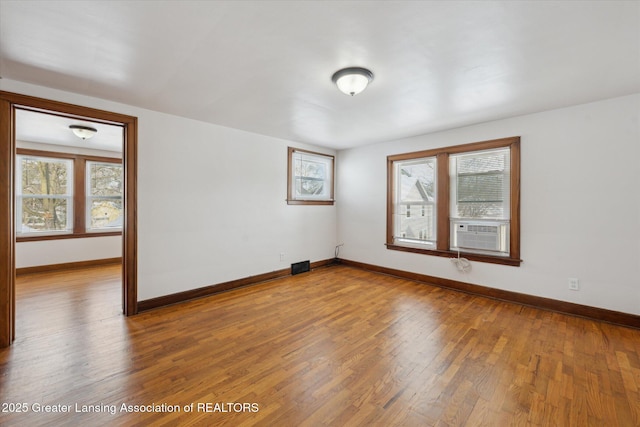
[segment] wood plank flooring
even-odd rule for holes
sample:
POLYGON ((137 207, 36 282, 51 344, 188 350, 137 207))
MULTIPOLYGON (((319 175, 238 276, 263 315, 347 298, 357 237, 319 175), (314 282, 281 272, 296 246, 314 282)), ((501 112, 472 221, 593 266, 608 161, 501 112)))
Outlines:
POLYGON ((4 411, 26 409, 27 413, 0 412, 0 425, 167 426, 179 425, 234 426, 590 426, 640 426, 640 331, 478 297, 343 266, 335 266, 125 318, 120 314, 121 298, 120 271, 117 266, 18 277, 17 340, 11 348, 0 350, 0 402, 4 411), (128 412, 128 404, 162 412, 128 412), (72 412, 42 412, 67 409, 72 412))

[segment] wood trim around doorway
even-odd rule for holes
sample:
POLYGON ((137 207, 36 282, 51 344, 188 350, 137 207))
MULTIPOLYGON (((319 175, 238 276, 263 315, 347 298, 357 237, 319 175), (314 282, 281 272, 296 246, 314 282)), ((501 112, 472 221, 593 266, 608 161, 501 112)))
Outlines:
POLYGON ((56 112, 64 116, 81 117, 91 121, 120 124, 124 126, 123 159, 125 190, 124 199, 125 221, 123 229, 123 274, 123 314, 128 315, 137 314, 137 129, 137 118, 107 111, 8 92, 0 91, 0 178, 9 185, 0 186, 0 231, 0 347, 8 347, 15 338, 15 233, 14 219, 15 205, 14 182, 15 160, 15 107, 39 111, 56 112))

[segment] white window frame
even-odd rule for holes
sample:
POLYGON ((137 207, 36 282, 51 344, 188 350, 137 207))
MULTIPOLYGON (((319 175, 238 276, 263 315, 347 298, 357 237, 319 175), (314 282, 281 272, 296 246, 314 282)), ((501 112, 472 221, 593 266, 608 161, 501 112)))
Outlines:
POLYGON ((51 157, 34 155, 20 154, 16 156, 16 213, 15 220, 17 237, 32 236, 46 236, 65 235, 73 233, 74 217, 74 162, 70 159, 58 157, 51 157), (49 194, 24 194, 23 182, 22 178, 23 170, 23 160, 31 160, 40 162, 59 163, 64 163, 67 167, 67 174, 66 193, 53 195, 49 194), (61 199, 66 201, 66 224, 64 229, 60 230, 28 230, 22 220, 24 200, 29 198, 42 199, 61 199))
MULTIPOLYGON (((92 227, 91 224, 92 217, 91 213, 92 205, 94 200, 117 200, 121 201, 121 206, 123 203, 123 196, 95 196, 91 194, 92 189, 91 186, 91 167, 93 164, 104 165, 112 167, 119 167, 121 170, 121 182, 122 180, 123 167, 122 163, 115 163, 111 162, 87 160, 86 162, 85 181, 86 194, 85 195, 85 216, 86 232, 94 233, 95 232, 112 231, 110 230, 118 231, 122 231, 122 225, 107 227, 92 227)), ((122 214, 120 218, 124 218, 122 214)))
POLYGON ((395 187, 395 199, 393 204, 394 218, 394 242, 408 246, 427 248, 432 249, 436 249, 437 231, 437 213, 436 209, 437 193, 437 159, 432 156, 394 162, 395 187), (405 200, 401 200, 403 180, 403 166, 412 166, 428 162, 431 162, 433 169, 434 199, 430 201, 412 202, 405 200), (427 234, 421 229, 417 231, 418 236, 408 237, 402 229, 402 221, 413 221, 417 222, 426 217, 424 214, 426 206, 432 206, 432 228, 427 234), (414 212, 413 206, 420 206, 419 212, 414 212), (434 237, 431 239, 426 238, 430 233, 434 237))
POLYGON ((290 147, 288 149, 288 178, 287 203, 292 204, 315 205, 334 205, 334 166, 335 160, 334 156, 290 147), (301 180, 316 180, 321 178, 323 191, 318 194, 302 194, 299 190, 299 185, 301 180), (324 176, 320 178, 309 176, 299 175, 300 164, 305 162, 318 164, 324 171, 324 176))

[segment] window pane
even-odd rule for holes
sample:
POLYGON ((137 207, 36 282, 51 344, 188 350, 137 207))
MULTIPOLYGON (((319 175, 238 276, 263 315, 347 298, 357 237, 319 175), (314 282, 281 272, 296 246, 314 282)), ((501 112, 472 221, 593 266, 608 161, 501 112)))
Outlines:
POLYGON ((106 162, 97 162, 89 161, 87 164, 87 197, 86 201, 87 223, 87 230, 93 231, 97 230, 114 229, 120 229, 123 224, 123 177, 121 164, 106 162))
POLYGON ((415 240, 425 242, 435 242, 436 236, 436 213, 435 209, 436 193, 436 159, 432 157, 415 160, 405 161, 399 161, 395 163, 395 174, 397 186, 394 213, 395 237, 399 239, 415 240))
POLYGON ((88 179, 89 181, 88 196, 122 196, 123 183, 122 172, 122 164, 106 163, 88 162, 88 179))
POLYGON ((22 187, 18 190, 18 194, 44 195, 66 195, 70 189, 70 185, 68 185, 68 177, 72 176, 72 169, 71 162, 67 160, 37 157, 19 156, 20 160, 21 178, 22 187))
POLYGON ((121 198, 93 198, 90 203, 89 210, 90 208, 89 227, 91 229, 104 229, 121 228, 123 224, 123 204, 121 198))
POLYGON ((501 149, 489 151, 470 153, 451 157, 450 172, 452 176, 451 184, 452 196, 451 200, 452 204, 451 209, 454 218, 486 218, 509 219, 510 190, 509 186, 510 178, 509 149, 501 149))
POLYGON ((311 178, 296 178, 296 196, 303 196, 320 195, 324 194, 324 180, 319 180, 311 178))
POLYGON ((42 232, 51 231, 71 231, 71 220, 70 197, 64 197, 51 198, 47 197, 20 197, 18 209, 20 213, 21 222, 18 226, 18 233, 42 232))
POLYGON ((298 200, 332 200, 332 187, 333 157, 304 152, 300 152, 294 151, 292 155, 292 177, 291 188, 292 198, 298 200))
POLYGON ((17 155, 17 164, 16 197, 16 232, 20 234, 71 231, 73 221, 72 214, 73 164, 71 160, 27 155, 17 155))
POLYGON ((497 173, 473 174, 458 175, 458 194, 457 196, 458 202, 502 202, 504 197, 503 190, 504 175, 501 172, 497 173))

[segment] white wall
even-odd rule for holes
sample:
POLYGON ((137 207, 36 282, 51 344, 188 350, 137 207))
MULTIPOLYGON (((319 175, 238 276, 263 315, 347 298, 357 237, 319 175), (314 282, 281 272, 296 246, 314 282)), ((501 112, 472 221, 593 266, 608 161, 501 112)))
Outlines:
MULTIPOLYGON (((16 268, 30 267, 104 259, 122 257, 122 240, 120 236, 107 236, 105 237, 98 237, 74 239, 20 242, 16 243, 16 268)), ((16 141, 17 148, 69 153, 121 158, 121 153, 107 151, 91 150, 74 147, 65 147, 26 141, 16 141)))
POLYGON ((336 242, 336 206, 290 206, 286 204, 287 146, 291 145, 331 154, 333 151, 218 126, 99 99, 9 80, 1 79, 0 89, 13 92, 102 109, 138 117, 138 299, 143 300, 285 268, 293 262, 305 260, 315 261, 332 258, 336 242), (285 253, 285 260, 280 262, 280 253, 285 253))
POLYGON ((407 271, 640 315, 640 191, 636 188, 640 180, 640 132, 639 128, 640 94, 629 96, 488 123, 348 150, 340 151, 337 177, 338 207, 338 243, 344 243, 340 253, 341 258, 407 271), (455 270, 447 258, 387 250, 385 246, 386 220, 386 156, 390 155, 517 135, 521 136, 521 257, 524 261, 520 267, 514 267, 474 262, 470 273, 464 274, 455 270), (581 288, 579 292, 567 290, 569 277, 579 278, 581 288))
POLYGON ((287 148, 290 144, 334 155, 332 151, 162 114, 154 113, 141 116, 139 131, 138 194, 139 222, 139 294, 141 299, 232 280, 289 267, 291 263, 306 260, 315 261, 332 258, 336 242, 336 206, 290 206, 286 204, 287 186, 287 148), (285 253, 285 260, 280 262, 280 253, 285 253))
POLYGON ((81 238, 24 242, 16 243, 16 268, 50 265, 114 258, 120 257, 122 253, 122 236, 107 236, 103 237, 81 238))

